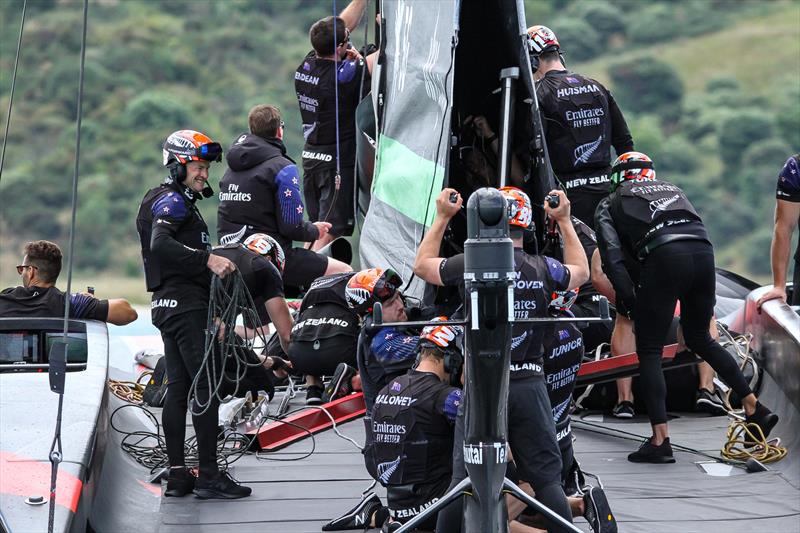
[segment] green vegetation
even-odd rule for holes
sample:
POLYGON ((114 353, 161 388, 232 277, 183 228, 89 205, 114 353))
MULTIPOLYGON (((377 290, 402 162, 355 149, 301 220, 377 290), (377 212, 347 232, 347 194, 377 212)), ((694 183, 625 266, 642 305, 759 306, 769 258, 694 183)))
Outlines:
MULTIPOLYGON (((560 36, 570 67, 611 86, 631 125, 638 148, 651 154, 663 176, 685 186, 707 222, 719 251, 719 264, 763 280, 769 271, 768 248, 775 176, 787 155, 800 147, 800 9, 798 0, 754 1, 526 0, 528 22, 548 25, 560 36)), ((160 143, 177 128, 200 129, 227 146, 246 126, 246 112, 255 103, 276 103, 285 113, 288 153, 299 157, 302 141, 292 73, 309 48, 306 31, 312 22, 332 12, 329 0, 92 0, 90 7, 79 197, 77 270, 83 279, 110 280, 107 292, 133 291, 126 296, 143 296, 140 281, 125 283, 121 278, 141 275, 134 216, 143 192, 162 178, 160 143)), ((36 0, 29 3, 8 148, 0 190, 0 286, 17 282, 13 269, 22 241, 45 237, 67 245, 82 4, 76 0, 36 0)), ((0 1, 0 121, 5 122, 22 0, 0 1)), ((216 199, 208 199, 200 207, 213 231, 216 221, 216 199)), ((213 167, 212 182, 223 174, 224 164, 213 167)), ((364 35, 359 30, 354 37, 360 47, 364 35)))
POLYGON ((717 251, 717 264, 767 283, 770 278, 769 248, 776 176, 787 156, 800 150, 800 1, 759 2, 755 1, 698 0, 643 2, 637 0, 577 1, 564 8, 561 2, 527 2, 529 23, 546 24, 558 34, 570 68, 595 78, 611 88, 630 125, 637 149, 652 155, 659 175, 684 187, 708 226, 717 251), (573 55, 573 42, 560 30, 562 21, 570 34, 580 22, 587 22, 600 34, 601 48, 586 47, 589 36, 576 41, 578 48, 573 55))

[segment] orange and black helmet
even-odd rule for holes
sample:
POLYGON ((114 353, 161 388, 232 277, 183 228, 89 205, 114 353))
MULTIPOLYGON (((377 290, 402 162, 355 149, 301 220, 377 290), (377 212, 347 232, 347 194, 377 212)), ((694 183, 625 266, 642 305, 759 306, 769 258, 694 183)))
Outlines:
POLYGON ((507 213, 509 226, 515 226, 524 230, 530 228, 532 221, 532 205, 529 196, 519 188, 510 186, 506 186, 499 189, 506 200, 507 204, 507 213))
POLYGON ((612 193, 623 181, 630 180, 654 180, 656 176, 654 165, 650 157, 643 153, 634 151, 630 151, 622 154, 612 164, 610 181, 612 193))
POLYGON ((257 233, 248 237, 243 243, 246 248, 268 259, 272 264, 276 266, 282 275, 285 263, 285 255, 283 250, 279 243, 272 237, 266 234, 261 233, 257 233))
MULTIPOLYGON (((444 325, 431 325, 424 327, 420 335, 420 347, 426 347, 437 348, 443 351, 453 350, 454 349, 461 350, 461 338, 463 334, 463 328, 459 326, 442 324, 444 325)), ((433 321, 448 321, 448 316, 440 316, 433 319, 433 321)))
POLYGON ((370 312, 375 302, 384 302, 390 299, 399 291, 403 284, 402 278, 392 269, 372 268, 358 272, 350 278, 345 289, 345 296, 348 304, 358 315, 362 316, 370 312))
POLYGON ((168 137, 163 146, 163 166, 169 166, 175 163, 184 165, 190 161, 199 161, 220 162, 222 157, 222 150, 221 145, 202 133, 192 130, 180 130, 174 132, 168 137))

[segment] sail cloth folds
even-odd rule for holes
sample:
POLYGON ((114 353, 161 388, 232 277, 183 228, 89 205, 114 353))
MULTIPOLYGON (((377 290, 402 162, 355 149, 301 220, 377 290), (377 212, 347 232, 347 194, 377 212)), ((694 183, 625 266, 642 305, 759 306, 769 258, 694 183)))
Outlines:
MULTIPOLYGON (((412 277, 414 257, 425 228, 431 224, 436 212, 435 199, 442 187, 447 162, 454 72, 452 63, 459 3, 447 0, 382 0, 385 52, 381 75, 373 76, 372 95, 382 101, 379 131, 370 205, 361 233, 360 244, 361 268, 392 267, 407 281, 412 277)), ((423 297, 424 283, 416 279, 406 290, 406 294, 419 298, 423 297)))

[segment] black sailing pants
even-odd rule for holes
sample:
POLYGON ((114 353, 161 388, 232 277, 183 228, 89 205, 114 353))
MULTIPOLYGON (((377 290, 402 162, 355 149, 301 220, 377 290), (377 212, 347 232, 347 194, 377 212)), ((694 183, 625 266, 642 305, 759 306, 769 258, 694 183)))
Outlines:
MULTIPOLYGON (((536 499, 571 523, 572 514, 561 483, 562 459, 556 438, 552 410, 548 396, 544 376, 510 380, 508 402, 508 441, 516 466, 518 477, 530 483, 536 494, 536 499)), ((449 490, 466 477, 463 450, 465 439, 465 424, 464 401, 459 407, 454 431, 453 476, 449 490)), ((463 517, 463 498, 459 498, 439 512, 436 531, 440 533, 456 533, 460 530, 463 517)), ((552 533, 565 531, 564 527, 548 522, 548 531, 552 533)))
POLYGON ((685 240, 666 244, 653 251, 644 261, 637 290, 634 321, 637 354, 640 362, 640 377, 651 424, 655 425, 667 422, 665 402, 666 387, 661 364, 662 351, 673 318, 676 301, 680 301, 681 316, 680 322, 687 347, 711 365, 726 383, 742 398, 749 395, 751 391, 743 375, 731 356, 710 335, 709 326, 714 310, 716 282, 713 249, 711 245, 703 241, 685 240))
MULTIPOLYGON (((199 310, 184 313, 170 318, 160 326, 161 335, 164 343, 168 385, 162 416, 162 420, 170 466, 180 466, 185 464, 184 447, 188 398, 193 380, 200 369, 203 359, 207 311, 199 310)), ((217 442, 218 410, 219 402, 215 395, 205 412, 198 416, 191 416, 196 435, 200 472, 205 476, 214 476, 218 470, 216 455, 217 442)), ((199 381, 196 392, 196 399, 204 406, 209 400, 209 382, 204 376, 199 381)), ((198 412, 202 410, 193 404, 193 409, 198 412)))

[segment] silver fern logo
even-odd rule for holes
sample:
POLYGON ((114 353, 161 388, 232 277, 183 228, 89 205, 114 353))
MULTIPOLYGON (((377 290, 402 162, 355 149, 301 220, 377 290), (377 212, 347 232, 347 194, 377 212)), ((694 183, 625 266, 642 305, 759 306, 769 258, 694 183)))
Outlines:
POLYGON ((511 344, 511 349, 513 350, 517 348, 527 337, 528 332, 526 331, 521 334, 522 335, 516 337, 512 337, 511 344))
POLYGON ((228 234, 220 238, 220 244, 224 246, 233 243, 240 242, 242 238, 245 234, 248 226, 243 226, 240 230, 234 233, 228 234))
POLYGON ((558 422, 562 415, 566 410, 569 406, 572 399, 571 396, 556 406, 552 408, 554 422, 558 422))
POLYGON ((602 135, 594 141, 578 146, 574 151, 574 157, 575 161, 574 166, 576 166, 580 163, 586 163, 597 150, 603 139, 602 135))
POLYGON ((681 197, 677 194, 673 196, 668 198, 661 198, 650 202, 649 207, 651 211, 651 220, 660 211, 665 211, 670 205, 674 203, 681 197))
POLYGON ((398 456, 395 460, 388 462, 381 463, 377 465, 377 471, 379 475, 379 481, 384 484, 387 484, 392 475, 398 467, 401 460, 401 456, 398 456))

